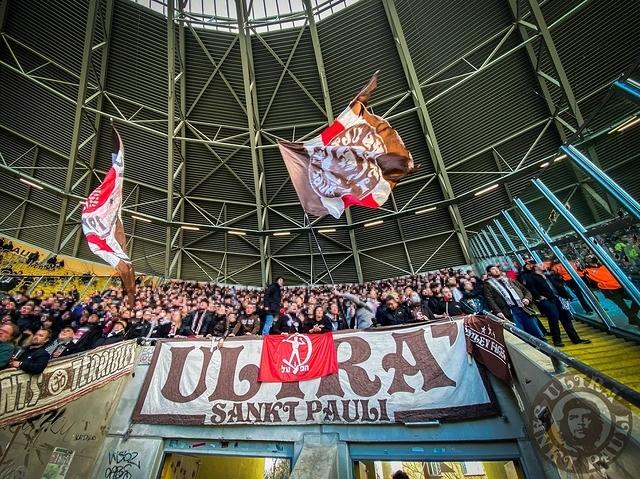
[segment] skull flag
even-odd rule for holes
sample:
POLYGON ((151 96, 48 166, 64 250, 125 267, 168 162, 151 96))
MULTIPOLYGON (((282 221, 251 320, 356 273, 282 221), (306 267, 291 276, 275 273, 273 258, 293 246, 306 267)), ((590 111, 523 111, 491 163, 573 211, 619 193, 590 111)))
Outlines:
POLYGON ((258 382, 294 382, 308 380, 338 373, 337 354, 332 333, 316 334, 267 335, 263 338, 260 365, 258 376, 258 382))
POLYGON ((121 261, 130 264, 130 260, 124 250, 125 238, 121 218, 122 193, 124 166, 124 150, 119 133, 113 127, 112 132, 113 151, 112 156, 112 165, 103 181, 87 198, 82 213, 82 227, 91 251, 112 266, 116 268, 121 261))
POLYGON ((377 73, 333 123, 323 130, 320 135, 303 143, 279 142, 279 147, 296 192, 305 211, 319 217, 329 214, 339 219, 345 208, 354 205, 377 208, 385 203, 397 182, 414 169, 412 157, 399 135, 386 120, 369 112, 366 107, 370 96, 377 84, 377 73))

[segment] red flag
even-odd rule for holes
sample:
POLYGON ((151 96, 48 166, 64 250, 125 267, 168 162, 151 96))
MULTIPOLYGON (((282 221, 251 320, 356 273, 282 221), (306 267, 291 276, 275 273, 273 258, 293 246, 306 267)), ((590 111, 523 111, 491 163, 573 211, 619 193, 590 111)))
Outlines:
POLYGON ((337 373, 338 369, 336 350, 331 332, 321 334, 314 334, 270 335, 264 337, 258 378, 259 382, 292 382, 308 380, 337 373))
POLYGON ((509 367, 507 351, 504 339, 503 327, 501 323, 492 320, 488 318, 474 315, 464 318, 464 325, 467 348, 467 352, 473 356, 478 362, 484 365, 496 376, 509 385, 513 382, 509 367))
POLYGON ((279 147, 296 192, 305 211, 320 217, 330 214, 338 219, 346 207, 354 205, 377 208, 384 204, 398 181, 414 169, 412 157, 398 134, 386 120, 369 112, 366 107, 370 96, 376 86, 377 78, 375 74, 367 85, 333 123, 314 138, 303 143, 279 142, 279 147))
POLYGON ((124 165, 124 148, 119 134, 114 127, 112 133, 113 148, 112 157, 112 166, 102 183, 92 192, 86 200, 82 213, 82 227, 91 251, 116 268, 120 262, 131 263, 125 251, 124 235, 121 217, 122 196, 124 165))

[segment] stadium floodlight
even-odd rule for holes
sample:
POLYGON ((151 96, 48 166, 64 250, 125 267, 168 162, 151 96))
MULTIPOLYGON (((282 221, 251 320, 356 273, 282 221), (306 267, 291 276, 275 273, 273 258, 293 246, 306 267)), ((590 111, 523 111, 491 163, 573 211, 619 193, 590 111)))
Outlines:
POLYGON ((43 187, 24 178, 22 178, 18 179, 23 183, 31 187, 35 188, 39 190, 43 190, 43 187))
POLYGON ((494 190, 498 188, 499 184, 498 185, 497 183, 482 189, 474 193, 474 196, 479 196, 486 193, 494 190))
POLYGON ((378 225, 383 223, 383 220, 379 219, 381 220, 378 220, 370 222, 364 224, 364 227, 370 227, 378 225))

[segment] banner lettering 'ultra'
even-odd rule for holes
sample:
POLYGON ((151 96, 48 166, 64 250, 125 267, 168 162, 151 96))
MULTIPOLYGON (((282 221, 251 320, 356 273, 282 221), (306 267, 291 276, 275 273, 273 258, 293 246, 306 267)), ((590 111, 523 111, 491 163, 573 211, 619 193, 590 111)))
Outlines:
POLYGON ((88 352, 51 362, 41 374, 33 375, 17 370, 7 370, 0 372, 0 427, 18 422, 34 415, 43 413, 62 406, 71 401, 100 387, 105 384, 133 371, 137 350, 136 342, 131 340, 97 348, 88 352))
POLYGON ((215 347, 210 341, 176 340, 159 342, 134 413, 133 421, 148 423, 206 425, 240 424, 327 423, 375 423, 418 422, 428 420, 457 420, 490 416, 499 413, 486 378, 467 354, 463 319, 438 324, 417 326, 392 330, 334 332, 334 343, 337 353, 338 373, 307 381, 275 383, 258 381, 259 367, 263 343, 261 338, 227 338, 222 348, 215 347))

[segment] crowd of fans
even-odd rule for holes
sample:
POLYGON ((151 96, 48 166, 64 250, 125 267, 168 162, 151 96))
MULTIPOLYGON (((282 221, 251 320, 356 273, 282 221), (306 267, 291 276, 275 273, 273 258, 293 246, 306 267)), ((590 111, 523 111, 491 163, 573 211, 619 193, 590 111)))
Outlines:
MULTIPOLYGON (((480 277, 472 270, 445 269, 430 273, 362 284, 307 287, 285 287, 283 278, 278 278, 265 289, 233 287, 207 283, 176 281, 157 286, 138 283, 135 304, 127 305, 121 288, 112 288, 81 298, 77 290, 47 294, 41 289, 28 296, 26 290, 3 296, 0 305, 0 368, 14 367, 33 374, 40 373, 52 359, 129 339, 150 343, 159 338, 221 338, 234 336, 303 333, 313 334, 341 330, 437 321, 455 316, 489 311, 540 339, 550 336, 555 346, 564 347, 560 325, 573 343, 589 343, 580 337, 573 326, 570 302, 574 295, 588 314, 591 308, 567 270, 546 251, 545 262, 538 264, 529 259, 518 271, 501 271, 498 265, 489 265, 480 277), (539 315, 546 317, 545 325, 539 315)), ((607 269, 587 253, 586 245, 572 243, 564 247, 568 257, 579 258, 570 262, 574 270, 592 288, 616 304, 632 324, 638 325, 638 305, 628 299, 623 289, 607 269)), ((630 229, 613 236, 599 235, 596 240, 607 246, 612 256, 627 267, 640 266, 638 236, 630 229)), ((30 262, 37 264, 40 258, 27 251, 19 252, 30 262)), ((0 240, 0 251, 12 251, 12 243, 0 240)))
POLYGON ((45 271, 53 271, 59 269, 64 268, 64 260, 58 259, 57 255, 51 255, 45 259, 41 259, 41 254, 37 251, 30 251, 26 249, 14 246, 12 241, 4 238, 0 238, 0 254, 5 255, 3 254, 12 253, 22 258, 26 264, 36 267, 45 271))
MULTIPOLYGON (((559 263, 536 264, 529 259, 520 271, 501 271, 499 266, 490 265, 480 277, 471 270, 442 270, 426 274, 355 285, 320 286, 311 288, 285 286, 283 278, 278 278, 266 289, 232 287, 213 284, 176 281, 157 286, 138 284, 135 304, 129 308, 120 288, 112 288, 81 299, 77 291, 48 294, 38 290, 30 296, 23 292, 5 296, 0 303, 0 367, 15 367, 30 373, 41 373, 50 358, 56 358, 129 339, 150 343, 159 338, 201 338, 301 333, 314 334, 342 330, 438 321, 455 316, 489 311, 540 339, 548 335, 556 346, 563 347, 561 324, 572 343, 589 343, 580 338, 573 325, 570 306, 572 279, 559 263), (537 316, 541 313, 546 319, 546 326, 537 316)), ((611 298, 623 297, 622 290, 604 267, 590 264, 579 272, 611 298), (617 285, 617 289, 603 289, 617 285)), ((628 308, 630 317, 638 310, 628 308)))

